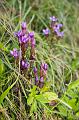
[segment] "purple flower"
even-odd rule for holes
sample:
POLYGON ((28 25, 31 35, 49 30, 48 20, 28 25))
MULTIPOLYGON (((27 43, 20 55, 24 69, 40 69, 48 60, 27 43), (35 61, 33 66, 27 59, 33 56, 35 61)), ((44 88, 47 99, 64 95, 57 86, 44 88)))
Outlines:
POLYGON ((53 16, 49 18, 52 22, 56 22, 57 20, 58 19, 54 16, 53 16))
POLYGON ((50 32, 51 31, 47 28, 45 29, 43 29, 43 31, 44 35, 48 36, 50 32))
POLYGON ((29 63, 23 60, 21 62, 22 67, 26 69, 28 69, 30 65, 29 64, 29 63))
POLYGON ((40 77, 44 76, 42 77, 45 78, 46 76, 47 71, 48 67, 49 66, 45 63, 42 63, 40 67, 40 77))
POLYGON ((17 38, 22 37, 22 35, 23 35, 21 30, 17 31, 19 32, 14 32, 15 37, 19 37, 17 38))
POLYGON ((22 31, 19 31, 15 33, 15 36, 18 37, 19 43, 24 43, 28 42, 29 39, 27 35, 25 34, 24 36, 22 31))
POLYGON ((20 42, 23 43, 27 43, 29 39, 27 35, 25 34, 25 35, 21 37, 23 38, 19 38, 20 42))
POLYGON ((58 31, 56 32, 58 37, 63 37, 64 36, 64 32, 62 31, 63 32, 58 31))
POLYGON ((26 23, 24 22, 23 21, 21 25, 22 29, 23 30, 19 30, 19 31, 14 33, 15 36, 18 37, 19 43, 26 43, 28 41, 28 37, 26 35, 26 23))
POLYGON ((58 25, 57 23, 57 29, 59 29, 63 27, 63 24, 59 23, 58 25))
POLYGON ((38 75, 35 76, 35 80, 36 82, 40 79, 38 79, 38 75))
POLYGON ((29 34, 31 45, 31 46, 35 46, 35 41, 34 36, 34 32, 30 32, 29 34))
POLYGON ((43 69, 46 70, 48 69, 48 65, 46 63, 43 65, 43 69))
POLYGON ((56 31, 60 30, 63 26, 63 24, 58 24, 53 27, 54 31, 56 31))
POLYGON ((15 47, 12 52, 11 50, 10 53, 14 58, 18 58, 19 57, 19 53, 15 47))
POLYGON ((33 70, 35 75, 36 72, 37 74, 37 68, 35 66, 33 70))
POLYGON ((31 39, 31 45, 32 47, 35 46, 35 39, 31 39))
POLYGON ((33 38, 34 36, 34 32, 30 32, 29 35, 30 38, 33 38))
POLYGON ((54 26, 53 29, 57 36, 59 37, 63 37, 64 36, 64 32, 62 31, 61 30, 62 26, 63 28, 63 24, 58 24, 54 26))
POLYGON ((26 29, 26 22, 22 22, 21 25, 22 29, 26 29))
POLYGON ((33 70, 34 72, 35 80, 35 84, 37 84, 39 80, 38 78, 37 69, 35 66, 33 70))
POLYGON ((40 77, 40 82, 44 82, 44 78, 42 77, 40 77))
POLYGON ((45 70, 45 72, 48 68, 48 65, 46 63, 42 63, 41 66, 41 68, 45 70))

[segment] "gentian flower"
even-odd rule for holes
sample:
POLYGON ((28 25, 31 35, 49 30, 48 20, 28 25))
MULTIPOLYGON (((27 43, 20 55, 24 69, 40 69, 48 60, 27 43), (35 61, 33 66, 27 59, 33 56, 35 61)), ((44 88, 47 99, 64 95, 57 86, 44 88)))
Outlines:
POLYGON ((42 76, 40 77, 39 86, 41 88, 43 88, 44 84, 44 77, 42 76))
POLYGON ((14 33, 17 38, 18 36, 18 39, 20 44, 23 43, 27 43, 29 39, 28 35, 24 34, 23 33, 21 30, 19 31, 14 33))
POLYGON ((17 31, 19 32, 14 32, 15 37, 19 37, 18 38, 22 37, 22 35, 23 35, 21 30, 17 31))
POLYGON ((49 18, 51 22, 50 26, 52 29, 58 20, 55 16, 53 16, 49 18))
POLYGON ((59 31, 57 30, 61 31, 60 30, 63 26, 63 24, 55 24, 57 25, 53 26, 54 31, 59 31))
POLYGON ((35 75, 37 72, 37 68, 35 66, 33 70, 34 72, 35 75))
POLYGON ((53 22, 56 22, 58 19, 54 16, 48 18, 53 22))
POLYGON ((51 31, 47 28, 42 30, 44 31, 43 32, 45 36, 48 36, 50 32, 51 31))
POLYGON ((35 58, 35 43, 34 32, 30 32, 29 35, 31 47, 30 58, 30 60, 34 60, 35 58))
POLYGON ((40 78, 43 77, 43 78, 46 77, 47 69, 48 69, 48 65, 46 63, 42 63, 40 67, 40 78))
POLYGON ((35 85, 38 85, 39 81, 37 72, 37 68, 35 66, 33 70, 34 71, 35 81, 35 85))
POLYGON ((26 22, 22 22, 21 25, 22 29, 26 29, 26 22))
POLYGON ((30 32, 29 34, 31 45, 31 46, 35 46, 35 43, 34 32, 30 32))
POLYGON ((34 36, 34 32, 30 32, 29 35, 30 38, 33 38, 34 36))
POLYGON ((46 63, 42 63, 41 65, 41 69, 47 70, 48 69, 48 65, 46 63))
POLYGON ((46 70, 48 69, 48 66, 45 62, 43 65, 43 69, 46 70))
POLYGON ((61 31, 58 31, 56 32, 58 37, 63 37, 64 35, 64 31, 60 32, 61 31))
POLYGON ((27 43, 29 40, 28 36, 25 34, 25 35, 21 37, 23 38, 19 38, 20 43, 27 43))
POLYGON ((54 31, 58 37, 63 37, 64 36, 64 32, 62 31, 61 30, 62 26, 63 28, 63 24, 56 24, 53 28, 54 31))
POLYGON ((40 82, 44 82, 44 78, 42 77, 40 77, 40 82))
POLYGON ((26 33, 26 22, 22 22, 21 25, 23 35, 27 34, 26 33))
POLYGON ((37 83, 39 81, 38 76, 37 74, 35 77, 35 83, 37 83))
POLYGON ((18 58, 19 57, 19 53, 17 49, 15 47, 12 52, 11 50, 10 53, 14 58, 18 58))
POLYGON ((35 46, 35 39, 31 39, 31 45, 32 47, 35 46))
POLYGON ((17 32, 14 33, 14 34, 18 39, 20 44, 23 43, 27 43, 29 38, 28 39, 28 35, 26 35, 26 22, 22 22, 21 27, 22 29, 17 32))
POLYGON ((29 63, 23 60, 22 59, 21 64, 23 69, 28 69, 30 65, 29 63))

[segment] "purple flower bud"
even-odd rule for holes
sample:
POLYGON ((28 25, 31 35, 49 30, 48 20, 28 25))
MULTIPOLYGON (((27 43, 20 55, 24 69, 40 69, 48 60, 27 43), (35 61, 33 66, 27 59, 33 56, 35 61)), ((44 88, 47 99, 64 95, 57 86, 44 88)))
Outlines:
POLYGON ((37 68, 35 66, 33 70, 35 74, 36 72, 37 74, 37 68))
POLYGON ((37 82, 39 80, 37 74, 35 77, 35 81, 37 82))
POLYGON ((42 63, 41 66, 42 69, 47 70, 48 69, 48 65, 46 63, 42 63))
POLYGON ((14 58, 18 58, 19 57, 19 53, 15 47, 12 52, 11 50, 10 53, 14 58))
POLYGON ((48 69, 48 65, 46 63, 43 65, 43 69, 46 70, 48 69))
POLYGON ((45 29, 43 29, 43 31, 44 35, 48 36, 50 32, 51 31, 47 28, 45 29))
POLYGON ((25 66, 25 61, 22 60, 22 66, 25 66))
POLYGON ((31 45, 34 46, 35 46, 35 39, 31 39, 31 45))
POLYGON ((56 22, 57 20, 58 19, 54 16, 53 16, 49 18, 52 22, 56 22))
POLYGON ((42 77, 40 77, 40 82, 44 82, 44 78, 42 77))
POLYGON ((21 25, 22 29, 26 29, 26 22, 22 22, 21 25))

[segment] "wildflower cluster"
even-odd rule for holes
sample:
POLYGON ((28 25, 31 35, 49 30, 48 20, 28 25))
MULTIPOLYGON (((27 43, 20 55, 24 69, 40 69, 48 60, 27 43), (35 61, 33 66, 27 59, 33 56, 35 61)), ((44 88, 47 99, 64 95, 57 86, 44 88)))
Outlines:
POLYGON ((57 18, 54 16, 53 16, 49 18, 51 22, 50 25, 50 31, 48 28, 44 29, 43 28, 43 33, 46 37, 49 36, 49 35, 52 31, 54 34, 52 34, 56 36, 54 37, 61 38, 64 36, 63 25, 64 24, 59 23, 57 18))
POLYGON ((49 66, 45 63, 41 63, 40 68, 40 81, 38 77, 38 72, 36 67, 34 67, 34 72, 35 80, 35 84, 39 86, 41 88, 42 88, 44 84, 44 80, 46 76, 48 67, 49 66))
POLYGON ((44 80, 46 76, 48 65, 46 63, 42 63, 40 66, 40 76, 39 78, 38 71, 38 70, 36 66, 34 61, 36 60, 35 57, 35 46, 36 44, 35 39, 34 32, 29 32, 26 25, 26 22, 22 22, 21 26, 21 30, 20 30, 14 34, 16 38, 17 37, 18 38, 19 46, 20 50, 19 51, 15 48, 14 47, 13 52, 11 49, 10 53, 15 59, 16 61, 20 61, 20 66, 21 74, 22 74, 26 75, 24 74, 28 73, 27 75, 29 78, 29 74, 32 73, 31 78, 30 78, 31 80, 34 74, 35 80, 35 84, 41 88, 42 88, 44 84, 44 80), (28 48, 29 46, 30 48, 30 55, 28 59, 25 58, 27 58, 26 56, 26 52, 28 48))

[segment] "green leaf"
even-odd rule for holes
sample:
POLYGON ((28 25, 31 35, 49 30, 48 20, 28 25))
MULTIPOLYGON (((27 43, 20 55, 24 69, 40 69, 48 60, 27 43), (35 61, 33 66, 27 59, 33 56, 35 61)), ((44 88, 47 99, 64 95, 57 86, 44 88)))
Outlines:
POLYGON ((42 93, 41 95, 37 95, 35 96, 36 100, 42 103, 48 103, 50 101, 46 100, 48 99, 44 97, 42 93))
POLYGON ((60 114, 61 112, 63 116, 67 116, 67 110, 66 106, 60 105, 59 104, 58 108, 60 112, 60 114))
POLYGON ((4 65, 1 59, 0 60, 0 74, 2 74, 4 70, 4 65))
POLYGON ((77 111, 76 116, 79 117, 79 112, 78 113, 77 111))
POLYGON ((54 93, 52 92, 45 92, 43 95, 44 97, 50 101, 55 100, 59 97, 54 93))
POLYGON ((37 101, 35 99, 32 105, 30 110, 30 114, 32 114, 32 113, 37 111, 37 101))
POLYGON ((33 96, 29 96, 27 100, 27 104, 30 105, 33 103, 34 97, 33 96))
POLYGON ((73 71, 79 68, 79 59, 77 58, 72 61, 72 65, 71 66, 73 71))
POLYGON ((73 89, 74 89, 79 86, 79 80, 77 80, 69 84, 68 89, 68 90, 73 89))
POLYGON ((6 51, 8 51, 8 47, 4 47, 3 43, 0 43, 0 49, 6 51))
POLYGON ((0 49, 2 49, 3 51, 4 46, 0 41, 0 49))

